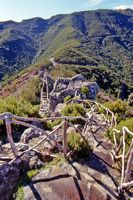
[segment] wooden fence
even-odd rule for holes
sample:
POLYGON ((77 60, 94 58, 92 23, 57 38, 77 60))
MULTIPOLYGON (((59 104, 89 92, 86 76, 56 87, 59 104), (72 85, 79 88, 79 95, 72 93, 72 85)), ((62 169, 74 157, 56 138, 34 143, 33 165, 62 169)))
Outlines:
MULTIPOLYGON (((78 116, 76 117, 64 116, 60 116, 58 117, 52 116, 48 118, 33 118, 23 117, 17 116, 7 112, 5 113, 0 114, 0 120, 4 120, 6 128, 8 140, 11 146, 14 155, 14 159, 9 162, 9 164, 12 164, 16 159, 21 157, 23 155, 29 151, 34 149, 42 143, 42 142, 47 141, 52 145, 56 145, 66 158, 68 156, 70 152, 68 152, 67 143, 67 130, 69 127, 73 127, 84 138, 86 136, 87 132, 88 125, 93 122, 93 115, 95 111, 101 111, 102 108, 104 111, 101 115, 106 123, 111 127, 115 127, 116 125, 116 119, 114 113, 112 112, 107 108, 100 104, 96 102, 76 99, 73 99, 69 101, 65 104, 74 103, 81 103, 85 105, 83 106, 89 105, 90 109, 88 113, 87 112, 87 117, 78 116), (35 145, 31 147, 27 150, 22 152, 23 153, 19 153, 17 148, 13 140, 12 133, 12 124, 21 125, 28 128, 33 128, 31 129, 37 130, 44 134, 44 137, 35 145), (57 127, 48 134, 46 131, 31 124, 31 122, 44 122, 51 121, 59 119, 62 121, 57 127), (62 145, 54 138, 51 136, 54 134, 62 127, 63 127, 63 145, 62 145), (84 126, 82 130, 80 130, 74 126, 71 122, 71 120, 77 120, 75 119, 79 119, 84 121, 84 126)), ((125 134, 129 134, 133 137, 133 133, 126 127, 123 127, 121 131, 116 130, 116 128, 113 129, 114 143, 113 154, 115 159, 122 159, 121 183, 119 188, 120 190, 130 186, 133 186, 133 181, 129 181, 131 178, 131 174, 133 158, 133 138, 131 144, 128 151, 125 156, 125 134), (121 139, 119 144, 117 144, 116 135, 119 131, 121 134, 121 139), (120 150, 122 147, 122 155, 119 155, 120 150), (128 160, 127 165, 126 164, 126 160, 128 160), (126 170, 125 168, 126 165, 126 170)), ((102 126, 103 124, 98 123, 99 126, 102 126)))

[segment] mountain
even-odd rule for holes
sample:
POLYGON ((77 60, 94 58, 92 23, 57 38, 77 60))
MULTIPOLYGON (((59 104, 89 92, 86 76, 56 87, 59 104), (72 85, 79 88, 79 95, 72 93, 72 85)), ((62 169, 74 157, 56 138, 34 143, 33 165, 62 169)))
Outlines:
MULTIPOLYGON (((133 78, 133 61, 132 63, 133 55, 133 10, 129 9, 125 10, 102 10, 79 12, 71 13, 73 14, 58 15, 46 20, 41 18, 36 18, 25 20, 19 23, 11 21, 4 22, 0 22, 0 80, 4 80, 9 76, 16 73, 30 65, 35 64, 40 62, 44 65, 44 60, 49 60, 52 56, 57 61, 63 65, 84 67, 84 66, 88 68, 103 69, 103 68, 113 74, 111 79, 119 79, 119 82, 123 80, 132 86, 133 78)), ((104 69, 103 71, 102 76, 104 73, 104 69)))

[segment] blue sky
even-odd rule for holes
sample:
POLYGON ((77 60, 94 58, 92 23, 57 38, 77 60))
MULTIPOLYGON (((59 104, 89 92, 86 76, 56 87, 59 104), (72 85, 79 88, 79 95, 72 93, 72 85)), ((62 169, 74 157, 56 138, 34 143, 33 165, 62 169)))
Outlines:
POLYGON ((17 21, 21 21, 22 19, 26 19, 34 17, 37 17, 48 18, 54 15, 59 14, 69 13, 77 11, 88 10, 93 10, 101 8, 117 9, 122 8, 132 8, 133 10, 133 0, 0 0, 0 21, 11 20, 17 21))

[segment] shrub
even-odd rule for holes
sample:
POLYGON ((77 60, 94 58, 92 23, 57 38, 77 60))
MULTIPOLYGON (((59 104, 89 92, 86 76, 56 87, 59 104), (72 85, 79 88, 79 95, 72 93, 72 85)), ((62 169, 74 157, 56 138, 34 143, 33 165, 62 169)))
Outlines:
MULTIPOLYGON (((129 119, 122 120, 116 127, 116 129, 121 130, 123 126, 127 127, 129 130, 133 132, 133 118, 127 118, 129 119)), ((131 142, 132 136, 130 134, 126 134, 126 148, 127 150, 131 142)), ((113 135, 112 131, 108 131, 107 134, 108 136, 111 140, 113 143, 113 135)), ((117 133, 119 134, 116 134, 116 139, 119 144, 120 141, 121 133, 117 133)))
MULTIPOLYGON (((63 108, 62 113, 64 116, 72 116, 70 117, 77 116, 81 116, 85 117, 85 113, 86 113, 84 109, 82 104, 78 104, 74 103, 76 104, 71 104, 67 105, 63 108)), ((82 123, 84 122, 80 119, 76 119, 78 120, 72 120, 73 123, 82 123)))
POLYGON ((69 95, 64 98, 64 103, 65 103, 71 99, 72 97, 69 95))
POLYGON ((86 95, 87 95, 89 91, 88 87, 85 87, 85 86, 81 88, 81 92, 86 95))
POLYGON ((23 99, 24 99, 32 104, 36 104, 40 102, 38 102, 38 97, 40 93, 40 82, 39 77, 35 77, 37 78, 32 78, 25 87, 24 87, 19 96, 23 99))
POLYGON ((10 96, 4 99, 0 99, 0 113, 7 112, 11 112, 13 114, 21 116, 37 116, 38 114, 38 109, 39 109, 38 105, 33 105, 29 102, 23 99, 19 99, 18 97, 18 99, 14 96, 10 96))
POLYGON ((115 114, 116 114, 117 120, 119 122, 122 120, 125 115, 126 111, 128 107, 128 103, 125 101, 121 101, 123 100, 119 99, 113 102, 108 102, 103 105, 108 108, 115 114))
POLYGON ((80 135, 80 134, 76 132, 73 132, 69 133, 67 138, 68 144, 68 148, 69 150, 73 150, 76 157, 77 156, 79 158, 85 157, 89 155, 92 150, 92 149, 88 143, 88 142, 83 139, 80 135))

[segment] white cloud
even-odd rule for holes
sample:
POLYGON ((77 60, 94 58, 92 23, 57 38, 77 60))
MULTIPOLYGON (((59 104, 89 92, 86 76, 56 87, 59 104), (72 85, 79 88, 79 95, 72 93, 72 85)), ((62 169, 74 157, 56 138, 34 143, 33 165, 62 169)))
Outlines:
POLYGON ((128 8, 129 8, 133 9, 133 5, 119 5, 113 8, 118 10, 119 9, 124 10, 128 8))
POLYGON ((83 4, 83 7, 92 6, 96 6, 102 3, 104 1, 102 0, 89 0, 83 4))

